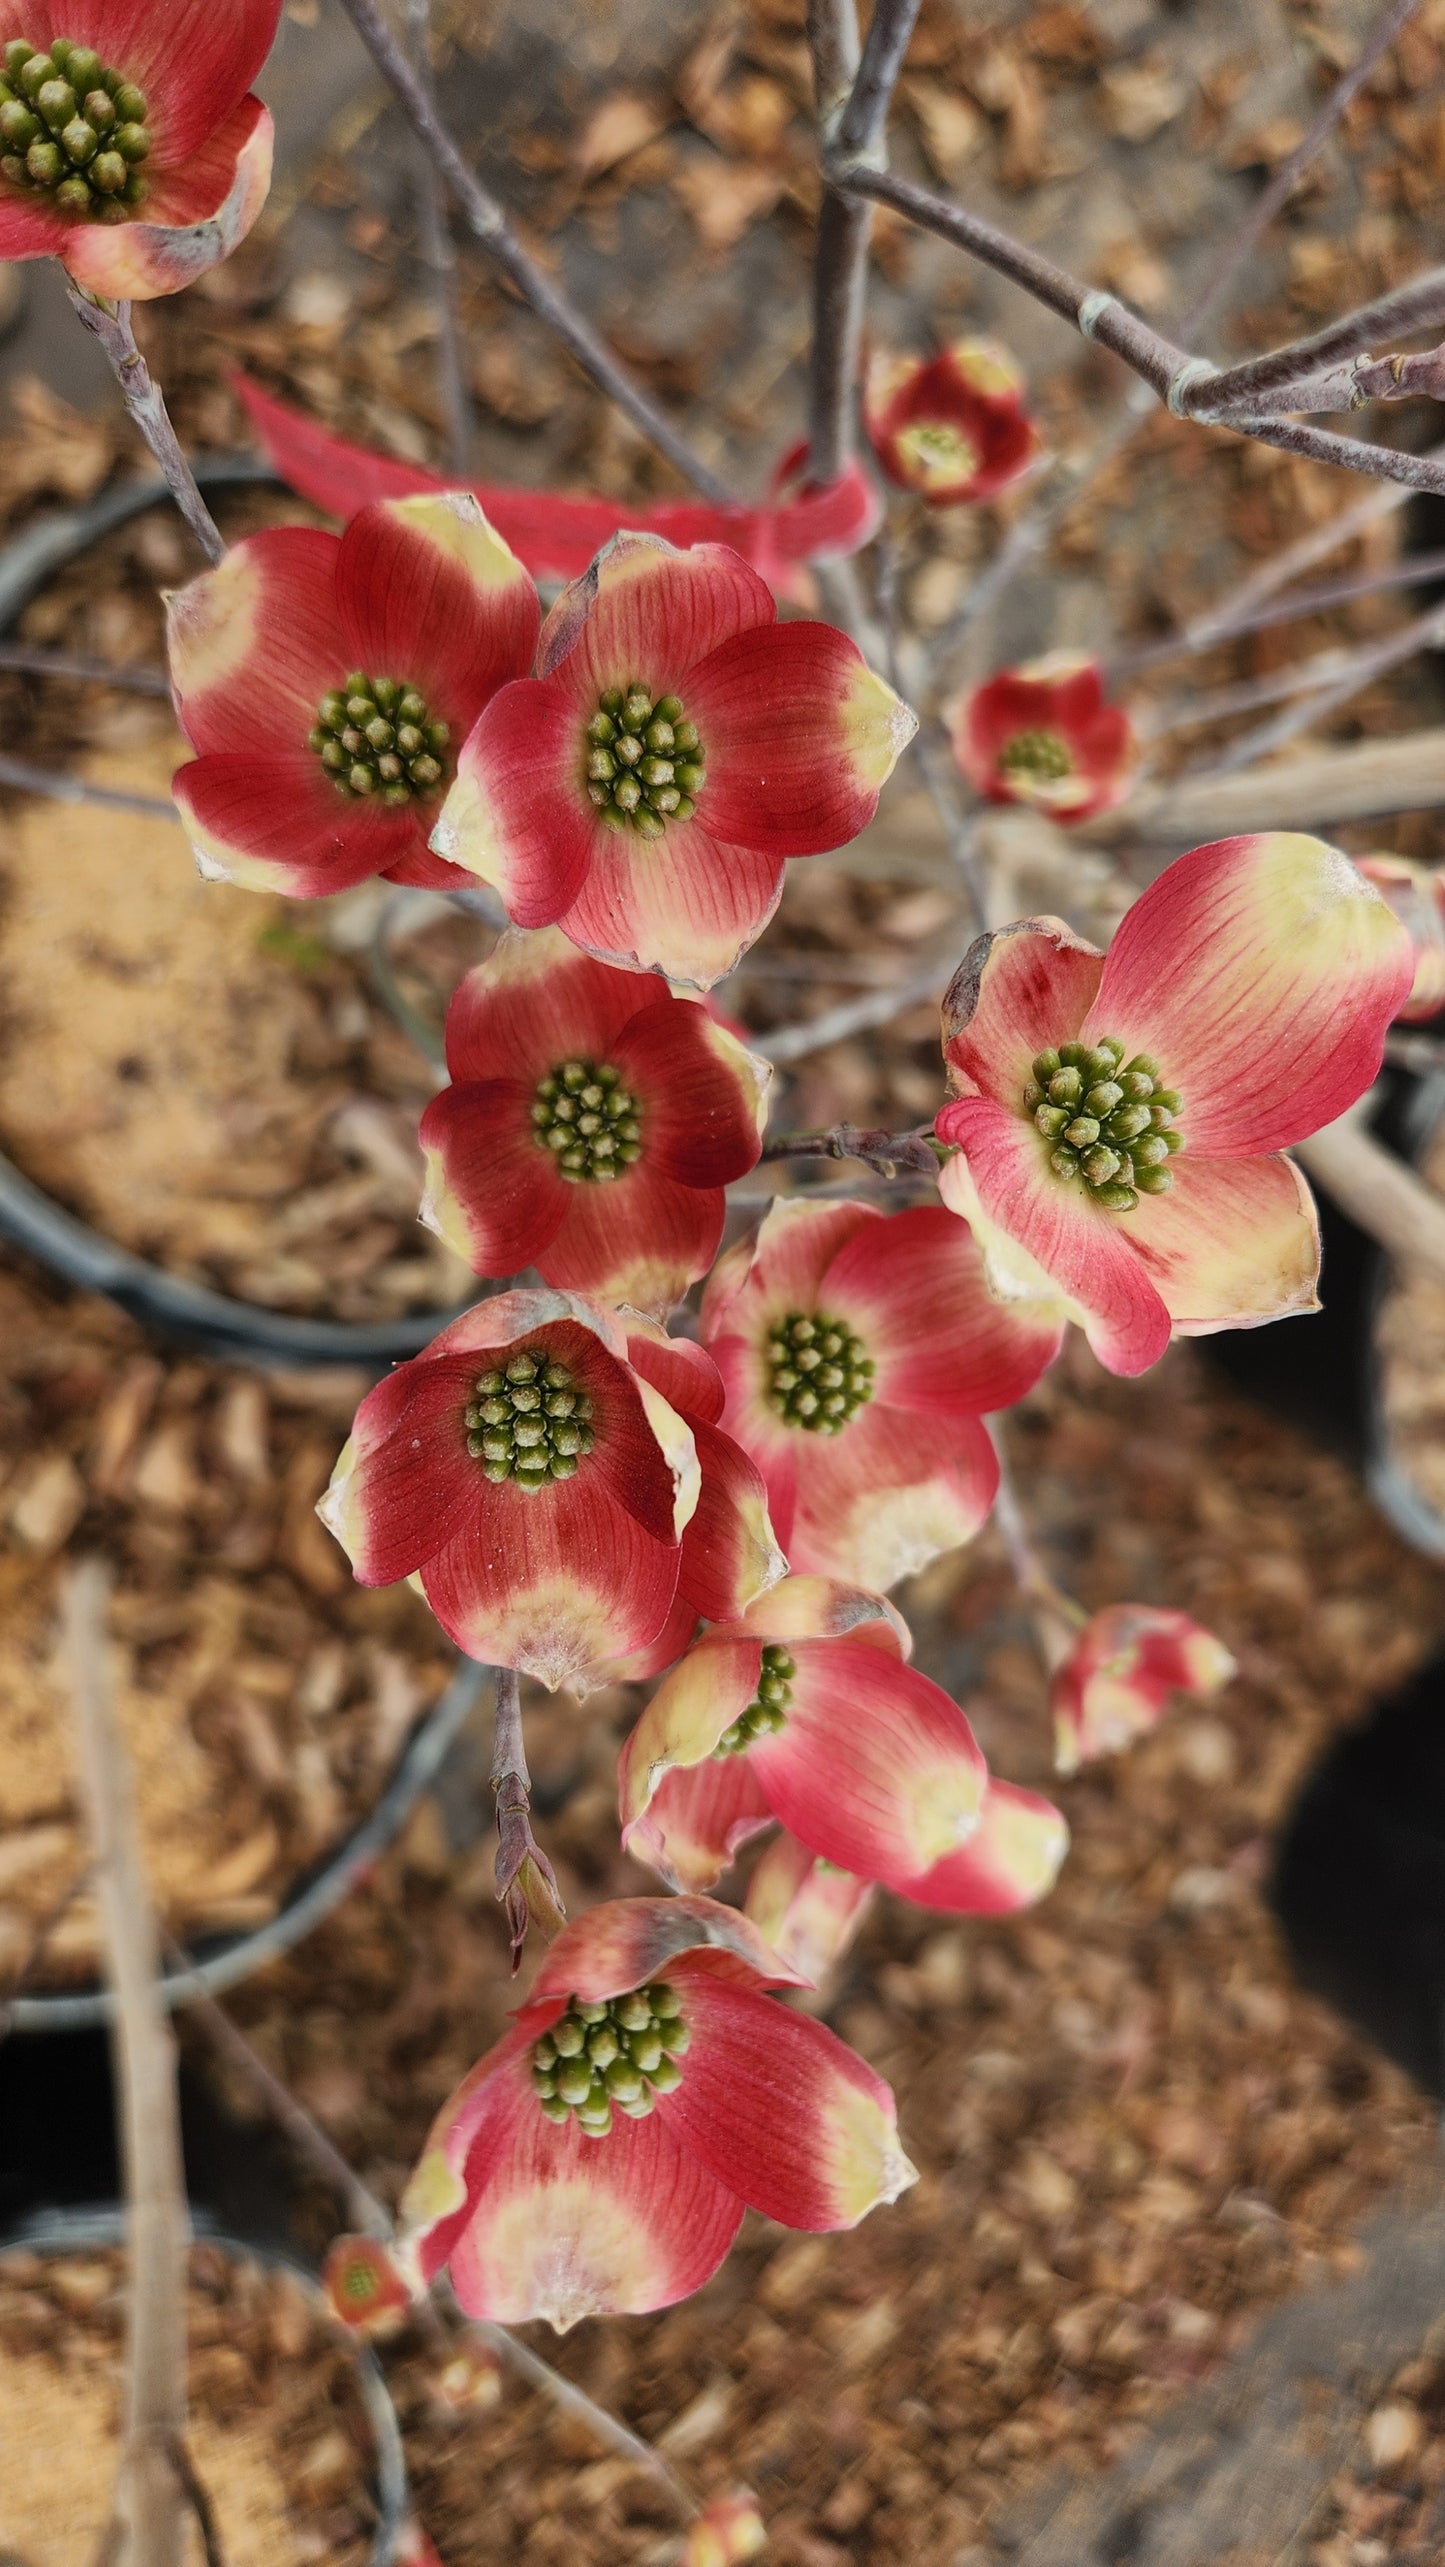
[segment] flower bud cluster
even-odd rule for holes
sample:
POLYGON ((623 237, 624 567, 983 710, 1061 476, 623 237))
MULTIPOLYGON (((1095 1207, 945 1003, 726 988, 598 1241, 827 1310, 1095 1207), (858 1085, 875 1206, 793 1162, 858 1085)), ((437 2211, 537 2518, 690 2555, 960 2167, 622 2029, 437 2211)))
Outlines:
POLYGON ((587 727, 587 796, 607 825, 618 828, 629 825, 644 838, 661 837, 668 819, 689 820, 706 780, 705 756, 696 726, 686 719, 680 698, 666 693, 655 701, 646 687, 634 682, 626 688, 607 689, 587 727))
POLYGON ((0 174, 14 186, 51 195, 58 211, 74 218, 120 221, 150 193, 139 166, 150 154, 146 96, 138 86, 104 64, 92 48, 55 37, 47 51, 18 36, 5 45, 0 101, 0 174))
POLYGON ((558 1172, 570 1182, 604 1183, 614 1181, 641 1158, 642 1147, 638 1100, 622 1083, 616 1067, 576 1058, 564 1062, 540 1081, 529 1113, 538 1141, 554 1155, 558 1172))
POLYGON ((745 1753, 760 1737, 780 1732, 785 1724, 797 1667, 793 1657, 781 1644, 769 1643, 764 1646, 757 1695, 721 1736, 713 1753, 720 1757, 745 1753))
POLYGON ((789 1313, 773 1330, 769 1342, 771 1402, 789 1424, 815 1432, 838 1433, 873 1395, 874 1365, 860 1339, 844 1325, 822 1313, 789 1313))
POLYGON ((1114 1038, 1103 1038, 1093 1046, 1074 1041, 1042 1052, 1032 1062, 1033 1077, 1024 1090, 1024 1104, 1041 1134, 1051 1143, 1050 1166, 1067 1183, 1080 1180, 1103 1209, 1122 1212, 1134 1209, 1140 1194, 1163 1194, 1173 1183, 1167 1160, 1183 1146, 1173 1120, 1182 1102, 1179 1092, 1163 1087, 1159 1063, 1142 1053, 1124 1063, 1124 1045, 1114 1038))
POLYGON ((673 2092, 683 2079, 677 2062, 690 2045, 679 1999, 667 1982, 657 1982, 607 2000, 583 2001, 574 1997, 563 2015, 532 2047, 530 2077, 543 2115, 560 2125, 573 2115, 587 2137, 602 2138, 611 2130, 614 2105, 630 2118, 647 2117, 658 2095, 673 2092))
POLYGON ((426 700, 416 688, 392 679, 374 679, 357 670, 348 676, 342 689, 327 693, 318 707, 317 723, 309 735, 309 744, 344 798, 376 798, 387 807, 401 807, 417 796, 434 793, 444 780, 443 755, 451 739, 448 723, 431 718, 426 700))
POLYGON ((477 1378, 474 1398, 465 1411, 468 1450, 481 1461, 485 1477, 492 1482, 512 1481, 533 1490, 575 1475, 580 1460, 593 1450, 593 1401, 577 1388, 567 1365, 523 1353, 512 1357, 504 1369, 489 1369, 477 1378))

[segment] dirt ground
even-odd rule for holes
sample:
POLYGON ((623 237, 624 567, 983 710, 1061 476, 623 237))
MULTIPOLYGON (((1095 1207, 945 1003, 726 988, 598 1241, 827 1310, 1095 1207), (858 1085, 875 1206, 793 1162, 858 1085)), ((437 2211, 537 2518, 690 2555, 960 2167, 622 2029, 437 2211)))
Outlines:
MULTIPOLYGON (((1059 1890, 1023 1920, 956 1924, 881 1900, 827 2005, 828 2019, 894 2082, 918 2188, 847 2238, 795 2239, 755 2218, 717 2280, 683 2309, 537 2346, 660 2447, 698 2491, 753 2485, 781 2567, 992 2567, 1026 2552, 1054 2484, 1092 2483, 1241 2357, 1264 2312, 1360 2271, 1359 2222, 1438 2183, 1435 2106, 1294 1980, 1263 1896, 1277 1827, 1321 1747, 1441 1645, 1445 1589, 1373 1513, 1350 1466, 1244 1401, 1197 1350, 1178 1350, 1142 1385, 1109 1382, 1076 1344, 1010 1428, 1018 1482, 1053 1573, 1091 1606, 1126 1597, 1183 1607, 1222 1635, 1242 1672, 1217 1703, 1178 1711, 1143 1747, 1058 1789, 1075 1841, 1059 1890)), ((0 1274, 0 1593, 0 1994, 79 1864, 50 1651, 55 1570, 86 1542, 111 1551, 152 1863, 180 1930, 257 1917, 366 1801, 445 1664, 415 1599, 359 1596, 310 1515, 357 1385, 249 1372, 167 1347, 18 1262, 0 1274)), ((174 827, 6 799, 0 849, 0 1147, 67 1206, 175 1272, 277 1308, 363 1319, 447 1304, 465 1277, 415 1220, 415 1122, 434 1080, 379 999, 366 957, 381 905, 371 891, 308 907, 196 884, 174 827)), ((525 10, 449 7, 448 112, 530 234, 710 457, 756 491, 800 423, 813 180, 797 0, 634 10, 543 0, 525 10)), ((1163 317, 1198 289, 1208 247, 1290 148, 1367 18, 1363 6, 931 5, 900 94, 898 157, 1163 317)), ((345 432, 428 462, 439 454, 434 308, 419 272, 402 137, 326 0, 292 0, 283 63, 333 105, 239 257, 138 326, 188 441, 219 450, 245 443, 235 364, 345 432)), ((486 1838, 454 1773, 347 1910, 231 2001, 238 2018, 372 2185, 394 2198, 431 2114, 501 2024, 509 1993, 486 1838)), ((1151 635, 1352 496, 1338 476, 1162 418, 1148 425, 974 648, 987 659, 1151 635)), ((448 2566, 625 2567, 667 2559, 675 2526, 655 2485, 516 2380, 485 2415, 443 2416, 421 2347, 388 2353, 422 2517, 448 2566)), ((1271 241, 1215 352, 1261 345, 1415 269, 1445 159, 1445 4, 1428 0, 1271 241)), ((1426 2567, 1445 2543, 1445 2348, 1420 2340, 1359 2368, 1288 2537, 1230 2567, 1426 2567)), ((759 1032, 907 976, 955 934, 956 899, 897 827, 876 862, 795 866, 776 926, 723 996, 759 1032)), ((641 498, 671 484, 469 249, 459 278, 480 473, 641 498)), ((990 1535, 902 1595, 924 1666, 958 1695, 1000 1772, 1050 1789, 1043 1678, 990 1535)), ((1072 445, 1118 398, 1113 367, 950 254, 881 220, 874 329, 913 347, 988 325, 1017 345, 1052 439, 1072 445)), ((528 1703, 540 1807, 570 1905, 651 1884, 616 1852, 612 1759, 637 1702, 528 1703)), ((158 511, 109 537, 23 609, 20 637, 124 663, 159 663, 157 590, 192 566, 176 525, 158 511)), ((159 794, 180 747, 163 703, 0 672, 0 715, 15 753, 159 794)), ((11 371, 0 493, 5 528, 92 496, 136 459, 122 427, 11 371)), ((806 1057, 781 1081, 780 1122, 917 1122, 939 1101, 934 1009, 806 1057)), ((927 521, 899 508, 900 594, 919 631, 941 628, 1000 527, 995 511, 927 521)), ((1197 686, 1266 674, 1287 656, 1384 631, 1412 609, 1390 597, 1212 651, 1187 672, 1197 686)), ((402 986, 432 1024, 488 931, 421 905, 398 935, 402 986)), ((1439 717, 1437 671, 1421 664, 1358 697, 1330 726, 1347 738, 1439 717)), ((1438 858, 1439 821, 1417 814, 1341 835, 1438 858)), ((268 491, 223 501, 226 530, 310 513, 268 491)), ((1404 513, 1325 567, 1368 567, 1421 529, 1404 513)), ((40 2356, 0 2302, 0 2396, 40 2356)), ((83 1899, 48 1946, 58 1973, 89 1957, 83 1899)), ((1206 724, 1162 736, 1166 772, 1228 736, 1206 724)), ((297 2567, 316 2553, 294 2474, 284 2481, 297 2567)), ((305 2191, 301 2231, 319 2249, 335 2207, 305 2191)), ((258 2407, 294 2394, 282 2363, 262 2372, 258 2407)), ((29 2567, 68 2567, 4 2519, 29 2567)), ((1139 690, 1163 708, 1185 680, 1176 666, 1139 690)), ((1156 2566, 1134 2533, 1100 2555, 1156 2566)), ((1433 431, 1417 405, 1393 422, 1414 443, 1433 431)))

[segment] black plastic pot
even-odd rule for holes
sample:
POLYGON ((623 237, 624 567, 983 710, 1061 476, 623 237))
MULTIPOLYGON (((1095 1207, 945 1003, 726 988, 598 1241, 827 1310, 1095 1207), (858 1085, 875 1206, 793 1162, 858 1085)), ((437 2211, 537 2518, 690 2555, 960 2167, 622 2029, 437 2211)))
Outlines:
MULTIPOLYGON (((66 1211, 0 1155, 0 1232, 76 1285, 106 1293, 139 1320, 218 1354, 246 1356, 267 1365, 357 1364, 381 1367, 414 1354, 470 1303, 382 1322, 357 1324, 295 1317, 181 1281, 119 1247, 66 1211)), ((0 552, 0 636, 52 574, 137 514, 170 498, 160 479, 124 484, 82 509, 58 511, 38 522, 0 552)), ((270 466, 253 457, 217 457, 196 466, 196 478, 204 492, 276 482, 270 466)))
MULTIPOLYGON (((359 2339, 349 2342, 360 2394, 375 2443, 374 2492, 378 2518, 370 2553, 371 2567, 392 2567, 397 2539, 408 2517, 408 2489, 404 2448, 397 2418, 381 2369, 370 2349, 359 2339)), ((39 2213, 18 2223, 0 2241, 0 2262, 7 2253, 59 2256, 123 2244, 126 2230, 125 2214, 117 2204, 99 2204, 39 2213)), ((196 2241, 217 2246, 239 2259, 290 2270, 315 2294, 319 2291, 316 2272, 290 2254, 233 2235, 203 2213, 192 2213, 196 2241)), ((54 2454, 54 2466, 64 2467, 64 2454, 54 2454)))

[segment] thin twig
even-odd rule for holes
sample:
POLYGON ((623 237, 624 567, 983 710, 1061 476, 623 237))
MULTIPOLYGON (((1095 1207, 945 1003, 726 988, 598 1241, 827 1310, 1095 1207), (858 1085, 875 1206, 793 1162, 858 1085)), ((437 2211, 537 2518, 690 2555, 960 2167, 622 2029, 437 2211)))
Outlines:
MULTIPOLYGON (((1319 614, 1366 597, 1445 578, 1445 548, 1395 560, 1379 569, 1292 592, 1256 613, 1234 617, 1213 632, 1210 640, 1236 639, 1319 614)), ((1154 666, 1207 646, 1190 640, 1186 633, 1179 632, 1116 654, 1102 664, 1105 683, 1116 685, 1154 666)))
POLYGON ((941 998, 957 964, 952 960, 931 962, 888 989, 843 1002, 808 1022, 749 1037, 750 1048, 778 1065, 794 1062, 830 1045, 890 1022, 924 1000, 941 998))
POLYGON ((1445 322, 1445 268, 1435 268, 1342 316, 1316 332, 1196 382, 1186 400, 1189 415, 1211 418, 1240 410, 1273 416, 1277 409, 1358 407, 1350 396, 1349 378, 1335 376, 1336 361, 1355 359, 1374 338, 1404 335, 1445 322), (1340 397, 1330 398, 1330 385, 1340 397))
POLYGON ((826 183, 831 150, 864 158, 882 154, 884 131, 896 83, 918 14, 920 0, 877 0, 860 58, 855 0, 809 0, 808 33, 813 55, 820 145, 825 184, 815 251, 810 400, 810 480, 822 486, 838 478, 852 461, 872 212, 867 203, 844 196, 826 183))
POLYGON ((50 770, 0 754, 0 787, 72 804, 86 804, 125 810, 178 824, 180 816, 173 803, 157 797, 92 783, 84 779, 50 770))
POLYGON ((568 348, 586 373, 706 498, 720 507, 735 504, 732 493, 625 371, 584 317, 524 248, 511 229, 500 205, 473 174, 442 122, 423 82, 382 18, 374 0, 343 0, 344 7, 415 131, 456 198, 471 231, 530 306, 568 348))
POLYGON ((998 1467, 998 1482, 992 1517, 1002 1539, 1033 1630, 1036 1646, 1047 1673, 1051 1676, 1067 1657, 1086 1618, 1082 1608, 1053 1581, 1033 1540, 1012 1476, 1001 1417, 987 1421, 998 1467))
POLYGON ((1316 828, 1321 824, 1438 807, 1445 803, 1445 729, 1435 727, 1394 736, 1312 747, 1307 754, 1242 773, 1181 778, 1170 784, 1141 788, 1123 808, 1082 826, 1077 834, 1083 844, 1117 846, 1124 838, 1185 847, 1242 831, 1316 828))
POLYGON ((67 279, 67 291, 80 321, 101 345, 118 383, 127 410, 154 455, 179 510, 208 560, 215 565, 227 549, 178 441, 165 404, 134 338, 130 302, 108 303, 67 279))
POLYGON ((97 683, 167 699, 171 690, 165 670, 144 664, 121 668, 103 660, 7 642, 0 644, 0 669, 89 684, 97 683))
POLYGON ((919 1171, 936 1178, 940 1156, 927 1137, 930 1126, 898 1134, 885 1129, 863 1129, 844 1123, 810 1134, 782 1132, 765 1140, 759 1157, 765 1162, 794 1157, 856 1160, 886 1177, 893 1177, 902 1170, 919 1171))
POLYGON ((1443 604, 1378 642, 1345 655, 1331 680, 1279 715, 1237 739, 1204 767, 1189 770, 1190 780, 1236 772, 1250 766, 1288 742, 1373 681, 1419 651, 1438 644, 1445 632, 1445 608, 1443 604))
POLYGON ((200 2537, 206 2567, 225 2567, 225 2556, 216 2513, 207 2490, 199 2477, 184 2437, 177 2434, 163 2437, 169 2462, 194 2517, 200 2537))
POLYGON ((958 776, 942 726, 931 716, 922 719, 913 744, 917 763, 943 829, 950 855, 963 884, 976 928, 983 930, 997 923, 992 917, 988 876, 977 852, 978 813, 966 811, 961 802, 958 776))
MULTIPOLYGON (((446 221, 444 203, 435 157, 426 143, 417 135, 413 143, 416 206, 422 257, 432 276, 439 325, 438 370, 442 405, 447 424, 447 468, 461 480, 468 475, 474 428, 474 417, 464 367, 456 301, 456 261, 446 221)), ((418 77, 429 98, 435 100, 430 66, 431 0, 408 0, 408 14, 418 77)))
POLYGON ((545 1931, 557 1931, 566 1915, 553 1867, 532 1833, 530 1813, 530 1776, 525 1753, 518 1672, 499 1667, 496 1677, 493 1751, 489 1778, 495 1795, 498 1844, 495 1869, 496 1893, 508 1921, 514 1974, 520 1963, 530 1920, 538 1922, 545 1931))
POLYGON ((182 2567, 186 2507, 168 2445, 184 2435, 186 2416, 186 2285, 190 2231, 182 2160, 174 2036, 158 1991, 159 1943, 141 1849, 132 1772, 118 1725, 106 1652, 108 1580, 101 1562, 87 1559, 72 1571, 63 1590, 62 1623, 72 1691, 79 1774, 94 1850, 96 1882, 107 1969, 117 2003, 114 2040, 122 2109, 122 2153, 128 2216, 130 2279, 124 2443, 114 2500, 119 2556, 135 2567, 182 2567))

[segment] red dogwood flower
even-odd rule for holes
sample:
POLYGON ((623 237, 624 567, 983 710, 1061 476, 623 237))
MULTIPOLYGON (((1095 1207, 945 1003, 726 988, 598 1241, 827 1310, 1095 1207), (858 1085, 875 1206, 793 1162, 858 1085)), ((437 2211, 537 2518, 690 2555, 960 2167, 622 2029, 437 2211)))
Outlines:
POLYGON ((791 2228, 846 2229, 916 2179, 900 2148, 889 2088, 826 2028, 776 2002, 766 1991, 799 1982, 746 1919, 711 1900, 627 1898, 582 1914, 552 1945, 516 2021, 441 2110, 402 2202, 406 2255, 424 2283, 446 2265, 460 2303, 471 2316, 512 2324, 543 2317, 561 2332, 589 2314, 642 2312, 670 2305, 700 2287, 724 2259, 748 2205, 791 2228))
POLYGON ((972 1225, 999 1293, 1032 1295, 1077 1320, 1109 1370, 1134 1375, 1157 1361, 1171 1338, 1259 1324, 1314 1307, 1320 1250, 1313 1201, 1295 1163, 1277 1154, 1341 1114, 1375 1078, 1387 1028, 1409 988, 1414 966, 1407 934, 1348 858, 1312 837, 1274 833, 1219 841, 1175 860, 1126 914, 1105 957, 1055 919, 1029 919, 973 944, 944 1002, 944 1049, 955 1101, 938 1114, 937 1133, 959 1151, 941 1170, 940 1193, 972 1225))
POLYGON ((559 924, 572 941, 606 960, 656 968, 703 988, 724 976, 774 913, 787 858, 827 851, 850 841, 873 815, 881 786, 916 727, 915 718, 838 630, 819 622, 779 622, 768 585, 728 546, 706 543, 681 552, 655 537, 623 532, 558 599, 540 633, 535 672, 489 704, 464 746, 455 783, 431 837, 436 852, 493 883, 519 925, 559 924))
POLYGON ((1068 1841, 1061 1815, 1038 1796, 993 1782, 965 1715, 943 1689, 907 1665, 907 1628, 882 1600, 818 1577, 790 1577, 761 1597, 734 1626, 708 1631, 666 1677, 625 1744, 618 1765, 623 1844, 679 1889, 710 1889, 744 1841, 777 1819, 813 1854, 923 1905, 959 1912, 999 1913, 1031 1902, 1051 1886, 1068 1841))
POLYGON ((1157 1726, 1174 1691, 1206 1696, 1220 1690, 1237 1671, 1232 1655, 1214 1635, 1179 1611, 1122 1603, 1101 1610, 1086 1621, 1069 1654, 1053 1674, 1051 1689, 1057 1771, 1070 1775, 1084 1762, 1118 1751, 1157 1726))
POLYGON ((55 255, 81 287, 111 300, 146 299, 178 291, 226 255, 247 234, 267 196, 272 162, 273 120, 249 88, 274 40, 281 0, 230 0, 221 8, 199 0, 0 0, 0 260, 13 261, 55 255))
POLYGON ((687 2528, 679 2567, 739 2567, 760 2555, 767 2546, 767 2531, 755 2498, 746 2490, 736 2490, 714 2497, 687 2528))
POLYGON ((757 1463, 766 1482, 773 1525, 793 1566, 878 1592, 974 1534, 989 1513, 998 1469, 982 1415, 1012 1405, 1031 1386, 1058 1350, 1062 1323, 1055 1312, 1004 1308, 989 1294, 981 1255, 958 1251, 958 1227, 941 1208, 928 1206, 888 1216, 861 1202, 782 1201, 715 1267, 703 1301, 702 1333, 727 1387, 726 1425, 757 1463))
POLYGON ((817 1856, 783 1829, 764 1848, 750 1874, 743 1910, 786 1964, 817 1987, 850 1946, 877 1895, 874 1884, 817 1856))
POLYGON ((482 1301, 366 1395, 318 1512, 348 1554, 360 1584, 381 1586, 415 1574, 436 1617, 461 1649, 481 1660, 530 1672, 546 1685, 586 1690, 606 1664, 651 1641, 668 1617, 678 1582, 681 1536, 698 1502, 698 1464, 691 1430, 630 1363, 621 1323, 597 1304, 555 1291, 517 1291, 482 1301))
POLYGON ((1414 960, 1414 977, 1407 997, 1397 1012, 1396 1021, 1406 1024, 1428 1022, 1445 1007, 1445 892, 1440 871, 1384 850, 1356 859, 1360 872, 1379 890, 1410 936, 1414 960))
POLYGON ((1127 712, 1106 702, 1099 667, 1086 655, 1058 651, 1017 668, 1000 671, 965 698, 953 717, 953 747, 961 771, 978 792, 994 803, 1027 803, 1062 823, 1080 823, 1121 803, 1132 789, 1138 765, 1138 749, 1127 712))
POLYGON ((328 2251, 322 2271, 322 2287, 334 2315, 345 2327, 364 2334, 384 2336, 398 2331, 411 2306, 411 2294, 384 2243, 369 2235, 344 2235, 337 2238, 328 2251))
POLYGON ((558 930, 514 931, 459 986, 447 1016, 446 1045, 452 1084, 432 1101, 419 1128, 429 1174, 421 1214, 480 1274, 505 1277, 532 1265, 550 1282, 648 1312, 668 1310, 712 1263, 722 1231, 726 1185, 758 1161, 770 1071, 695 1001, 676 996, 654 975, 621 971, 584 956, 558 930))
POLYGON ((203 873, 309 898, 342 890, 376 874, 407 883, 458 885, 467 879, 428 853, 428 834, 455 766, 456 745, 496 690, 527 666, 541 613, 533 583, 466 493, 374 503, 358 512, 341 537, 310 528, 273 528, 244 539, 168 602, 169 658, 178 719, 197 757, 178 771, 172 787, 203 873))
POLYGON ((880 354, 869 366, 864 393, 864 424, 883 473, 897 486, 914 492, 932 507, 949 506, 991 499, 1020 480, 1036 462, 1042 447, 1038 432, 1023 405, 1023 378, 1008 351, 989 339, 961 339, 932 360, 880 354))

